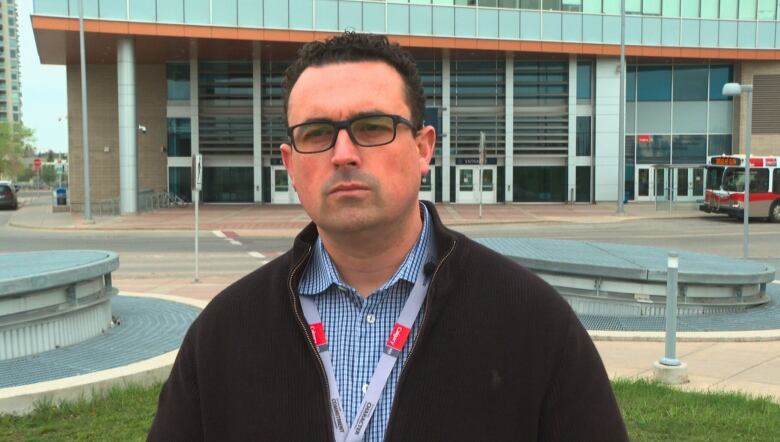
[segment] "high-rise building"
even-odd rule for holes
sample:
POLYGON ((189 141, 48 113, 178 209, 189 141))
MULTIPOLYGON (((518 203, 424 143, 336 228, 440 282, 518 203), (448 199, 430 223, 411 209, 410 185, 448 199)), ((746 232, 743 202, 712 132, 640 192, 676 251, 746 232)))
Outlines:
POLYGON ((20 63, 18 20, 16 4, 15 0, 0 0, 0 121, 11 121, 20 122, 22 115, 21 110, 20 63))
MULTIPOLYGON (((410 50, 417 60, 427 98, 425 121, 435 126, 439 135, 430 173, 421 184, 420 197, 444 203, 474 203, 479 198, 486 203, 617 202, 619 189, 621 1, 615 0, 97 0, 84 3, 89 111, 89 127, 92 200, 126 199, 148 190, 168 191, 189 198, 191 154, 204 155, 202 199, 210 203, 297 203, 296 195, 282 164, 278 146, 286 140, 281 85, 283 73, 303 43, 348 30, 381 33, 410 50), (485 132, 485 163, 480 170, 480 132, 485 132)), ((625 198, 631 201, 652 201, 663 198, 692 202, 703 198, 706 156, 745 152, 747 99, 722 95, 724 83, 754 84, 752 139, 754 155, 780 153, 780 1, 776 0, 626 0, 625 148, 625 198)), ((32 20, 41 62, 67 66, 72 208, 78 210, 82 195, 78 2, 38 0, 32 20)))

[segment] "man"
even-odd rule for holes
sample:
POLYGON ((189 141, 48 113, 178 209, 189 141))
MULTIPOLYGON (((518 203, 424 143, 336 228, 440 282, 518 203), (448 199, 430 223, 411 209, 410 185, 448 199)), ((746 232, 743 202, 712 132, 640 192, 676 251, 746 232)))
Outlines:
POLYGON ((626 432, 602 364, 592 342, 565 301, 553 289, 521 266, 443 227, 432 204, 417 201, 421 177, 427 173, 435 141, 434 129, 423 123, 424 95, 412 57, 380 36, 347 33, 327 41, 307 44, 287 72, 285 105, 290 141, 281 146, 283 160, 303 206, 314 222, 300 233, 289 252, 230 286, 210 303, 188 332, 170 376, 163 388, 149 440, 448 440, 627 440, 626 432))

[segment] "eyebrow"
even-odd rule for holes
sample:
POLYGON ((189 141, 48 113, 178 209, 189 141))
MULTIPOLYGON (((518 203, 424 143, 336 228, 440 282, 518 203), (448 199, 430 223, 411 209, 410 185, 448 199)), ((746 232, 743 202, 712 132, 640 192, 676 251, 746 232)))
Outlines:
MULTIPOLYGON (((339 121, 346 121, 367 116, 376 115, 393 115, 384 111, 373 109, 359 112, 352 115, 345 119, 339 121)), ((302 124, 313 123, 332 122, 336 122, 336 120, 320 117, 314 117, 304 120, 303 122, 294 124, 289 126, 294 126, 302 124)))

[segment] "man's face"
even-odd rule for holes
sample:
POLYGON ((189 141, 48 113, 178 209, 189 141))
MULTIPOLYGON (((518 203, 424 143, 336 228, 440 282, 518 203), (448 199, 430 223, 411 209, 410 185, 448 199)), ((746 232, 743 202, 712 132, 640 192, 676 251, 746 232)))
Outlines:
MULTIPOLYGON (((375 147, 361 147, 354 144, 345 129, 339 132, 334 147, 324 152, 305 155, 295 151, 291 145, 283 144, 281 148, 283 161, 305 210, 320 228, 333 233, 347 233, 396 225, 410 216, 419 216, 417 205, 421 177, 428 172, 435 136, 433 128, 429 126, 417 131, 399 123, 394 141, 386 145, 375 147)), ((288 121, 290 126, 316 119, 346 120, 359 114, 376 113, 395 115, 411 120, 411 113, 405 99, 405 90, 402 78, 396 70, 382 61, 334 63, 305 69, 291 91, 288 106, 288 121)))

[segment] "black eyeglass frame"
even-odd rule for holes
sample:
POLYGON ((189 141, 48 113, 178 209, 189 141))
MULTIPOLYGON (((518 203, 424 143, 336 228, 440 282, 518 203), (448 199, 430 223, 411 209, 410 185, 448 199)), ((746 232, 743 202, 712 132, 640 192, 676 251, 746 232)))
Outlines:
POLYGON ((362 114, 346 120, 336 121, 321 119, 309 121, 288 127, 287 132, 289 142, 296 152, 303 154, 314 154, 324 152, 334 147, 339 133, 342 129, 346 130, 352 142, 356 145, 362 147, 377 147, 389 144, 393 142, 397 135, 397 128, 399 124, 407 125, 416 134, 423 126, 416 127, 411 121, 398 115, 388 114, 362 114), (352 131, 351 126, 355 121, 373 117, 387 117, 392 119, 393 123, 393 137, 389 141, 379 144, 374 144, 368 145, 359 143, 356 139, 352 131), (335 129, 331 142, 325 147, 320 150, 314 151, 303 151, 299 150, 294 141, 293 132, 296 128, 311 124, 322 124, 324 123, 332 124, 335 129))

